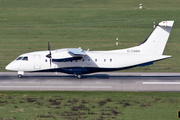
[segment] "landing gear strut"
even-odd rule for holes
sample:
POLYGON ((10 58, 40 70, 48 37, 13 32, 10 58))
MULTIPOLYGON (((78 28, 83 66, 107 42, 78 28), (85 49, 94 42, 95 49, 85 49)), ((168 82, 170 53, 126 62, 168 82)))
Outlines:
POLYGON ((18 78, 22 78, 23 74, 24 76, 24 71, 18 71, 18 78))

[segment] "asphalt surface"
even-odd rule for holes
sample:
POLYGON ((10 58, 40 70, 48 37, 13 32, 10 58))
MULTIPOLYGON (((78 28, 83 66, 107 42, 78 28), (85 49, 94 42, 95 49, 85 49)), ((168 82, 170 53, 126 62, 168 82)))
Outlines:
POLYGON ((112 72, 105 72, 97 73, 93 74, 83 75, 81 79, 76 78, 74 75, 70 75, 61 73, 54 74, 56 73, 25 73, 25 74, 22 78, 18 78, 17 76, 17 72, 0 72, 0 90, 22 90, 43 91, 175 91, 179 92, 180 90, 180 73, 134 73, 112 72))

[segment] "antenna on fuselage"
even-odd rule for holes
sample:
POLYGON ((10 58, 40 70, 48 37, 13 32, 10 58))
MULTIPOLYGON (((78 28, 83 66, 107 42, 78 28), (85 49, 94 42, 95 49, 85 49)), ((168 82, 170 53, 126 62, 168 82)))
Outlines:
POLYGON ((48 46, 49 54, 45 56, 48 58, 50 58, 50 65, 51 67, 52 58, 50 46, 49 41, 48 42, 48 46))

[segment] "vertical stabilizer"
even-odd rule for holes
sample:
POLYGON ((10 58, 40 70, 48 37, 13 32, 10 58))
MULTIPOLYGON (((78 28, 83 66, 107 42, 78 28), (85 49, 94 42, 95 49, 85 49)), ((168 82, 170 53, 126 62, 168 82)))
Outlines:
POLYGON ((162 55, 164 50, 170 34, 172 26, 173 26, 174 21, 163 21, 161 22, 160 22, 149 36, 144 42, 137 47, 137 48, 139 47, 140 48, 142 53, 145 54, 151 54, 162 55))

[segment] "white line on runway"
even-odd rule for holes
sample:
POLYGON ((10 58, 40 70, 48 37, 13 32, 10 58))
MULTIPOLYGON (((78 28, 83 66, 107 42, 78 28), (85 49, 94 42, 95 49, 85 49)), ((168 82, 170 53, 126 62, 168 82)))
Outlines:
POLYGON ((180 84, 180 82, 142 82, 142 84, 168 84, 166 85, 171 84, 180 84))
POLYGON ((94 88, 99 89, 108 88, 112 88, 112 86, 0 86, 0 88, 53 88, 51 89, 56 88, 69 88, 67 89, 72 88, 78 88, 76 89, 80 88, 87 89, 85 88, 90 89, 88 88, 93 89, 94 88))

